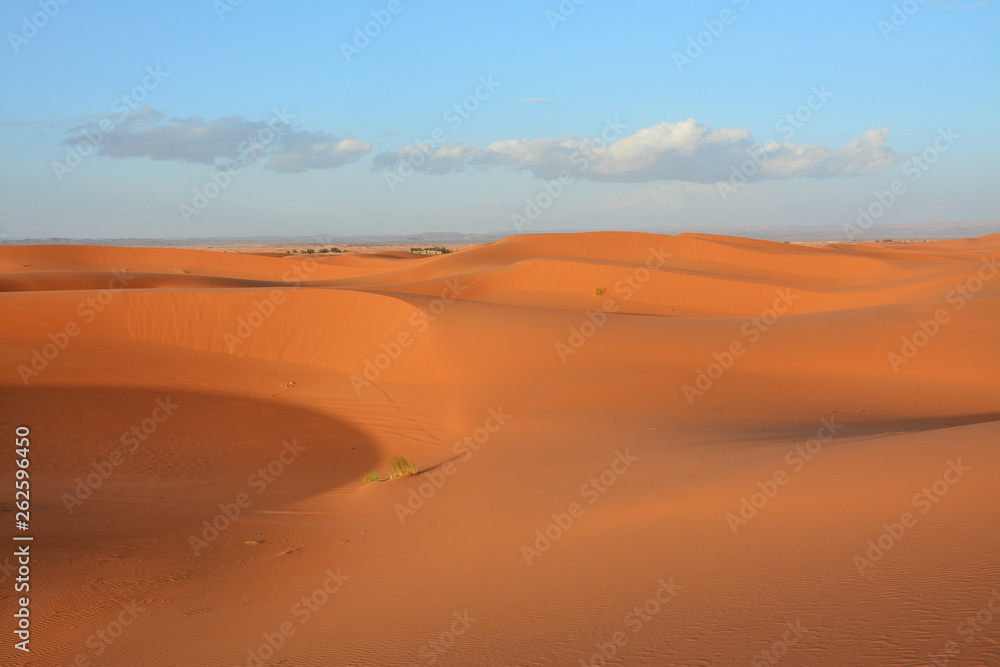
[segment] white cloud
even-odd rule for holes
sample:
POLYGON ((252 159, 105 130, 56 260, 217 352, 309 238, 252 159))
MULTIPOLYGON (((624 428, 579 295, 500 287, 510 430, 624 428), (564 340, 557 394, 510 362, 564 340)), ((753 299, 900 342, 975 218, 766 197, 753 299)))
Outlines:
POLYGON ((237 116, 208 120, 198 117, 165 119, 164 113, 147 107, 127 116, 111 116, 87 120, 69 129, 69 136, 63 143, 69 145, 88 143, 97 148, 98 154, 115 158, 146 157, 156 160, 178 161, 205 164, 217 164, 239 159, 248 162, 263 156, 265 166, 279 172, 300 172, 310 169, 325 169, 338 167, 353 161, 371 150, 372 144, 352 138, 341 139, 320 131, 311 132, 292 128, 285 117, 276 112, 275 118, 268 122, 249 121, 237 116))
POLYGON ((448 144, 435 148, 429 145, 405 147, 394 153, 382 153, 374 159, 376 168, 391 169, 405 161, 416 170, 432 174, 461 172, 467 167, 489 168, 498 167, 529 171, 537 178, 554 179, 563 171, 594 181, 623 182, 682 181, 696 183, 712 183, 728 180, 736 169, 753 155, 758 155, 762 166, 754 171, 756 180, 801 177, 824 178, 877 173, 899 160, 901 156, 885 145, 890 130, 881 126, 838 148, 776 141, 765 146, 756 145, 747 129, 714 129, 690 119, 676 123, 664 122, 635 132, 604 146, 601 140, 575 137, 527 140, 515 139, 500 141, 481 148, 468 144, 448 144))

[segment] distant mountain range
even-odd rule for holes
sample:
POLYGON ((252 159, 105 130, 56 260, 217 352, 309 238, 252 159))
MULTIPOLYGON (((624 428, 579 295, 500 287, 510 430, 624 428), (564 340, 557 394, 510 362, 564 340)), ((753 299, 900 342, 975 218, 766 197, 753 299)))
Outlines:
MULTIPOLYGON (((135 238, 85 238, 1 239, 0 245, 95 245, 161 247, 219 246, 272 245, 340 245, 363 246, 422 244, 475 244, 495 241, 512 235, 508 233, 465 234, 454 232, 428 232, 409 235, 284 236, 216 237, 177 239, 135 238)), ((848 234, 842 226, 827 225, 823 226, 715 226, 695 228, 664 227, 632 231, 667 234, 692 233, 742 237, 778 241, 815 241, 848 242, 848 234)), ((1000 232, 1000 222, 963 222, 953 223, 875 224, 854 239, 860 242, 887 239, 900 240, 944 239, 977 237, 1000 232)), ((562 230, 545 233, 566 233, 590 231, 586 230, 562 230)))

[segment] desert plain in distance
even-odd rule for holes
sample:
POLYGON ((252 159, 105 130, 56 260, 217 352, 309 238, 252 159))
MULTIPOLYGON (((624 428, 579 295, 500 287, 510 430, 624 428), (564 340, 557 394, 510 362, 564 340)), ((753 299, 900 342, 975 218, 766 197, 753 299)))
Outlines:
MULTIPOLYGON (((1000 665, 1000 352, 1000 235, 911 243, 796 245, 719 236, 598 232, 518 236, 429 257, 397 250, 339 254, 227 253, 193 249, 39 245, 0 247, 2 430, 31 429, 32 651, 27 658, 5 641, 0 664, 69 666, 454 665, 1000 665), (415 464, 419 474, 385 479, 395 456, 415 464)), ((2 611, 9 624, 18 602, 6 584, 2 611)), ((0 559, 7 584, 17 575, 11 551, 0 559)), ((15 478, 15 456, 0 459, 5 481, 15 478)))

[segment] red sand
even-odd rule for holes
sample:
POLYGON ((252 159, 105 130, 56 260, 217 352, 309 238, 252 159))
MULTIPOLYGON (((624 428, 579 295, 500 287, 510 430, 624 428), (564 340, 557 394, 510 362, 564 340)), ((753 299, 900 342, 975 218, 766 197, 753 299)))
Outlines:
MULTIPOLYGON (((13 546, 3 562, 4 665, 601 665, 879 665, 1000 664, 1000 424, 1000 280, 995 280, 1000 237, 919 243, 801 246, 705 235, 590 234, 518 236, 440 256, 377 255, 267 256, 175 249, 48 246, 0 247, 2 427, 10 443, 19 424, 31 428, 31 653, 15 651, 13 546), (385 469, 394 455, 415 459, 420 475, 363 485, 365 472, 385 469)), ((13 534, 15 452, 1 458, 8 534, 13 534)))

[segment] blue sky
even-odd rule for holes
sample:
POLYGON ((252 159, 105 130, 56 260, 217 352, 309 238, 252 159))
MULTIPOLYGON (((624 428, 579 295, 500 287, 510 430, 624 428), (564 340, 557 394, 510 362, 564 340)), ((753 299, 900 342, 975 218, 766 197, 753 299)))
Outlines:
POLYGON ((841 2, 833 4, 720 0, 702 3, 574 1, 479 3, 390 0, 343 3, 204 0, 163 3, 38 0, 0 3, 0 88, 0 232, 11 238, 76 237, 165 237, 458 232, 540 232, 584 229, 705 228, 716 225, 839 225, 853 221, 897 180, 905 187, 878 219, 881 224, 996 220, 998 209, 1000 15, 994 2, 841 2))

